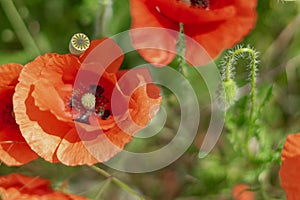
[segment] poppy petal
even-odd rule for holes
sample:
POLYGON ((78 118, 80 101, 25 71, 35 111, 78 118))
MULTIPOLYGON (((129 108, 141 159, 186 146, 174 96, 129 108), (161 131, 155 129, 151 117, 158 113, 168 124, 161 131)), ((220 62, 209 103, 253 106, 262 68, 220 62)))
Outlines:
POLYGON ((229 18, 234 16, 236 11, 233 5, 216 4, 214 7, 214 4, 210 5, 209 9, 206 9, 198 7, 194 7, 185 2, 173 0, 153 0, 149 1, 150 7, 156 7, 161 13, 161 14, 174 21, 179 22, 186 24, 194 24, 196 27, 196 24, 210 22, 223 21, 229 18))
POLYGON ((254 192, 248 191, 249 187, 250 189, 249 185, 245 184, 239 184, 235 186, 234 186, 232 190, 232 196, 234 200, 253 200, 255 199, 254 192))
MULTIPOLYGON (((161 102, 160 92, 160 88, 152 84, 152 78, 150 73, 147 68, 137 68, 125 72, 121 71, 117 74, 118 80, 118 84, 123 94, 130 96, 129 107, 131 110, 130 114, 135 123, 140 126, 146 126, 149 121, 155 114, 158 111, 160 102, 161 102)), ((113 108, 115 104, 113 100, 112 104, 113 108)), ((125 107, 127 103, 123 103, 125 107)))
MULTIPOLYGON (((87 51, 88 55, 84 55, 80 58, 70 55, 47 54, 39 57, 24 67, 20 75, 18 84, 13 98, 16 120, 19 125, 23 136, 33 150, 44 159, 50 162, 59 162, 70 166, 87 164, 88 165, 106 161, 122 150, 125 144, 129 142, 133 134, 145 126, 153 116, 152 107, 160 103, 161 98, 159 94, 159 88, 142 84, 140 88, 132 94, 125 94, 118 84, 118 68, 106 61, 96 60, 91 59, 97 51, 87 51), (119 97, 115 107, 119 112, 109 114, 108 118, 101 116, 100 109, 111 110, 111 103, 113 90, 119 97), (76 114, 72 119, 67 115, 73 112, 76 114), (102 65, 110 65, 107 72, 102 65), (81 65, 80 59, 84 59, 85 64, 81 65), (119 127, 119 124, 124 125, 124 130, 119 127), (124 102, 129 99, 129 103, 125 106, 124 102), (91 107, 85 102, 92 103, 91 107), (88 67, 92 67, 91 71, 88 67)), ((134 79, 135 83, 148 83, 150 76, 148 72, 145 77, 141 74, 134 79)), ((112 44, 113 40, 102 40, 103 43, 112 44)), ((95 48, 102 47, 99 43, 95 48)), ((125 85, 125 89, 132 86, 125 85)))
POLYGON ((300 133, 296 133, 298 134, 292 134, 288 135, 288 136, 284 145, 284 147, 281 156, 283 162, 286 159, 298 156, 300 155, 300 150, 299 146, 300 142, 300 133))
POLYGON ((159 59, 162 54, 161 50, 152 50, 156 53, 148 52, 145 50, 139 50, 139 48, 151 47, 158 49, 165 47, 173 52, 176 45, 177 34, 157 34, 153 33, 149 34, 143 27, 154 27, 165 28, 179 31, 179 25, 181 22, 184 26, 184 33, 200 44, 196 45, 191 40, 187 40, 185 55, 188 63, 192 65, 204 65, 210 62, 220 54, 225 48, 230 48, 243 39, 251 30, 255 24, 257 16, 255 9, 257 5, 257 0, 245 1, 241 0, 227 1, 210 1, 210 6, 206 9, 199 6, 190 5, 189 1, 161 0, 145 1, 147 0, 131 0, 132 32, 135 32, 134 28, 141 28, 141 31, 136 32, 132 37, 133 45, 145 60, 155 64, 160 63, 165 64, 170 63, 172 59, 167 60, 159 59), (150 45, 153 41, 162 44, 154 47, 150 45), (158 58, 157 63, 154 59, 158 58))
POLYGON ((297 200, 299 199, 300 191, 299 181, 300 181, 299 169, 300 165, 300 156, 298 155, 299 156, 287 158, 283 161, 279 172, 281 183, 281 187, 285 190, 287 199, 290 200, 297 200))
POLYGON ((124 118, 117 119, 119 118, 114 117, 116 126, 104 131, 98 131, 98 134, 96 129, 94 133, 87 133, 83 131, 79 131, 80 138, 84 145, 93 156, 98 159, 98 162, 104 162, 108 160, 123 149, 125 145, 130 141, 132 136, 139 130, 147 125, 149 121, 156 113, 158 111, 161 98, 159 94, 160 90, 157 86, 151 85, 148 89, 147 85, 143 85, 134 91, 130 98, 129 107, 129 113, 123 113, 123 117, 124 118), (93 140, 85 139, 93 134, 98 135, 93 140), (153 98, 153 99, 148 96, 148 93, 150 93, 153 98))
POLYGON ((50 181, 37 177, 33 177, 27 176, 20 174, 14 173, 9 175, 0 177, 0 190, 1 198, 5 199, 14 200, 37 200, 41 199, 46 200, 51 200, 55 199, 64 200, 89 200, 84 197, 71 194, 66 194, 58 191, 52 190, 50 181))
POLYGON ((167 29, 175 30, 179 30, 179 25, 176 23, 162 16, 159 12, 155 7, 148 7, 146 3, 150 1, 142 0, 130 0, 130 10, 132 18, 131 30, 130 35, 132 42, 133 47, 137 50, 144 59, 152 64, 159 66, 163 66, 169 64, 174 58, 176 54, 176 45, 177 35, 173 35, 175 33, 167 29), (154 27, 152 28, 143 29, 145 27, 154 27))
POLYGON ((77 127, 77 130, 73 130, 67 135, 73 138, 75 133, 78 138, 71 140, 66 137, 62 142, 62 144, 58 150, 58 158, 69 165, 76 165, 84 161, 84 164, 92 165, 98 162, 104 162, 108 160, 123 149, 125 144, 129 142, 132 137, 124 133, 116 126, 104 132, 99 129, 92 132, 87 132, 77 127), (69 151, 79 151, 75 155, 79 156, 76 158, 67 158, 66 155, 69 155, 69 151))
POLYGON ((37 158, 39 156, 34 152, 33 152, 24 139, 21 134, 19 130, 11 129, 12 128, 7 128, 5 129, 0 131, 0 149, 1 161, 7 165, 10 166, 17 166, 22 165, 31 161, 37 158))
POLYGON ((29 177, 21 174, 15 173, 14 173, 7 176, 1 176, 0 179, 0 187, 9 188, 7 187, 12 187, 20 185, 24 185, 23 187, 27 188, 28 189, 33 189, 38 187, 42 188, 43 187, 47 187, 51 185, 50 181, 33 177, 29 177), (33 180, 35 181, 32 181, 33 180))
MULTIPOLYGON (((246 12, 238 11, 235 17, 229 18, 225 21, 203 24, 200 26, 196 26, 192 24, 186 24, 184 28, 185 28, 185 34, 186 34, 196 41, 206 50, 210 57, 214 58, 219 55, 221 51, 227 48, 230 48, 242 40, 242 38, 248 34, 254 26, 257 18, 255 11, 256 4, 251 3, 247 8, 241 7, 244 5, 239 5, 236 9, 240 8, 246 12)), ((192 59, 195 54, 193 48, 190 48, 191 44, 187 43, 186 54, 187 59, 196 60, 192 59)), ((200 61, 197 63, 202 64, 200 61)), ((236 2, 241 2, 240 0, 236 2)), ((239 4, 244 4, 243 2, 239 4)))
POLYGON ((63 121, 70 122, 72 119, 72 113, 70 112, 66 112, 66 102, 63 100, 70 98, 72 94, 72 87, 66 87, 63 85, 59 90, 66 88, 66 90, 63 97, 59 95, 63 93, 62 92, 59 94, 57 89, 52 85, 52 83, 45 79, 40 79, 36 81, 34 90, 32 93, 32 95, 35 100, 35 104, 40 110, 45 111, 49 111, 55 115, 58 119, 63 121))
POLYGON ((61 139, 70 128, 69 124, 58 120, 53 114, 48 111, 43 111, 39 110, 39 108, 35 106, 33 97, 31 95, 32 92, 26 83, 26 81, 20 81, 16 88, 16 92, 14 96, 14 109, 17 123, 18 123, 23 136, 32 149, 40 155, 43 158, 48 161, 53 162, 57 162, 57 159, 55 155, 56 150, 61 141, 61 139))
POLYGON ((80 66, 80 64, 75 56, 69 54, 65 55, 49 54, 45 56, 39 57, 32 62, 27 64, 24 68, 25 68, 22 73, 22 77, 29 78, 26 76, 32 76, 32 78, 36 80, 32 83, 35 87, 35 88, 32 94, 35 100, 35 105, 41 110, 46 111, 48 110, 54 114, 58 119, 63 120, 69 122, 72 118, 72 113, 65 109, 68 101, 72 94, 72 90, 71 83, 73 83, 76 73, 80 66), (40 71, 40 74, 35 73, 36 70, 40 71))
MULTIPOLYGON (((65 135, 60 144, 57 150, 57 154, 58 160, 64 164, 69 166, 76 165, 81 165, 83 164, 92 165, 98 162, 87 150, 87 149, 82 141, 84 139, 82 134, 80 138, 77 131, 74 127, 65 135)), ((94 132, 87 132, 84 130, 80 133, 85 132, 90 138, 93 133, 94 132)), ((99 145, 101 144, 96 144, 99 145)))
POLYGON ((14 119, 13 107, 12 96, 13 98, 14 89, 18 81, 19 74, 22 70, 22 66, 18 64, 8 64, 0 66, 0 74, 1 78, 0 83, 0 97, 1 101, 0 108, 0 112, 1 116, 0 121, 0 160, 9 166, 13 166, 22 165, 27 163, 37 158, 38 157, 36 153, 32 151, 22 136, 19 128, 14 119))
POLYGON ((123 52, 119 46, 110 38, 105 38, 101 40, 96 40, 92 41, 90 46, 79 59, 80 59, 81 62, 85 64, 90 63, 95 63, 99 65, 101 62, 101 66, 104 67, 106 72, 112 73, 116 73, 121 65, 123 61, 124 57, 123 52))
POLYGON ((0 73, 1 77, 0 82, 0 88, 6 87, 9 86, 14 86, 17 84, 17 80, 20 73, 22 69, 22 65, 13 63, 11 64, 7 64, 0 66, 0 73))
POLYGON ((300 133, 296 133, 298 134, 290 134, 287 138, 281 155, 282 161, 281 167, 279 173, 281 181, 281 185, 283 189, 284 189, 286 193, 287 199, 291 200, 295 200, 299 199, 300 191, 300 184, 299 186, 300 178, 299 170, 300 164, 300 150, 299 146, 300 140, 300 133))

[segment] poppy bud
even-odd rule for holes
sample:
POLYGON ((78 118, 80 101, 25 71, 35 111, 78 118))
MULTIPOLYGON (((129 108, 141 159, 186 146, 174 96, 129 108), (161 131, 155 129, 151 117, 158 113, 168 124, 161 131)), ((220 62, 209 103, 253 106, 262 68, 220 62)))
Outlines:
POLYGON ((237 93, 238 89, 236 84, 232 79, 228 79, 230 80, 223 81, 220 89, 218 92, 218 103, 221 108, 221 109, 226 110, 230 108, 233 105, 237 99, 237 93))
POLYGON ((223 82, 223 86, 225 91, 226 103, 225 109, 227 109, 232 106, 235 102, 237 98, 237 86, 235 82, 231 79, 230 79, 227 81, 223 82))

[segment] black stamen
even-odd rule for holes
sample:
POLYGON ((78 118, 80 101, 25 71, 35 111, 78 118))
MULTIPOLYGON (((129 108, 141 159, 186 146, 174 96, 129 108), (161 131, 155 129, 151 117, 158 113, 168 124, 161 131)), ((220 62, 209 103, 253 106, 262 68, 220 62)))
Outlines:
POLYGON ((78 122, 89 124, 90 124, 89 120, 89 116, 97 114, 95 115, 99 116, 102 120, 106 120, 111 114, 110 110, 106 108, 109 105, 107 105, 110 101, 103 95, 104 91, 104 88, 100 85, 90 85, 89 88, 82 86, 82 92, 78 91, 73 92, 73 94, 68 103, 68 106, 74 110, 78 113, 78 117, 74 120, 78 122), (81 100, 84 92, 90 93, 94 95, 96 97, 95 108, 94 112, 91 111, 93 110, 89 110, 82 105, 81 100))
POLYGON ((91 85, 90 88, 90 92, 95 95, 96 98, 101 96, 103 93, 104 92, 104 88, 102 86, 98 85, 91 85))
POLYGON ((209 6, 209 0, 190 0, 192 6, 197 7, 208 8, 209 6))
POLYGON ((110 110, 105 110, 103 116, 101 117, 104 121, 105 120, 110 116, 110 110))
POLYGON ((108 102, 110 101, 103 96, 99 96, 101 97, 97 97, 96 102, 96 107, 99 106, 103 106, 108 103, 110 103, 108 102))
POLYGON ((73 106, 73 97, 71 97, 68 103, 68 105, 71 109, 73 106))
POLYGON ((78 97, 73 95, 70 99, 68 103, 68 106, 71 108, 80 109, 81 105, 80 101, 76 98, 78 97))

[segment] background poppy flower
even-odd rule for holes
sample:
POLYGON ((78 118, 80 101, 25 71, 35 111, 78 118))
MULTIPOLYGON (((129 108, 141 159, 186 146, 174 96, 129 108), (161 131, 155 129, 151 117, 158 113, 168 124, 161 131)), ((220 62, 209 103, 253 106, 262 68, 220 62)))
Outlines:
POLYGON ((7 64, 0 66, 0 97, 1 101, 0 108, 0 160, 7 165, 21 165, 33 160, 37 158, 37 154, 33 152, 27 144, 25 140, 22 136, 18 126, 15 121, 13 109, 13 104, 12 99, 16 84, 17 84, 19 75, 22 69, 22 66, 18 64, 7 64))
POLYGON ((123 58, 122 50, 110 39, 100 41, 93 41, 90 48, 79 58, 70 54, 63 55, 55 54, 48 54, 38 57, 32 62, 25 65, 20 76, 14 97, 14 107, 16 120, 20 127, 22 134, 33 150, 46 160, 52 162, 60 162, 66 165, 81 165, 86 164, 90 165, 108 160, 123 149, 125 144, 129 142, 133 134, 145 126, 157 110, 161 100, 159 87, 151 85, 145 85, 144 78, 150 77, 150 73, 136 73, 136 78, 128 81, 129 85, 124 87, 117 84, 124 76, 125 71, 118 71, 123 58), (125 90, 136 82, 141 83, 132 94, 125 90), (112 103, 113 88, 117 91, 115 95, 117 100, 116 105, 112 103), (117 55, 116 59, 110 56, 117 55))
POLYGON ((235 185, 232 190, 232 196, 234 200, 253 200, 255 199, 254 194, 255 193, 247 190, 250 188, 249 185, 245 184, 237 184, 239 185, 235 185))
POLYGON ((281 181, 281 185, 284 190, 285 190, 287 199, 290 200, 295 200, 299 199, 300 193, 300 184, 299 186, 300 176, 299 172, 300 164, 300 146, 299 148, 300 140, 300 133, 296 133, 298 134, 291 134, 287 137, 281 156, 282 163, 281 166, 279 173, 281 181))
POLYGON ((52 200, 56 199, 63 200, 87 200, 87 198, 71 194, 68 194, 53 190, 50 186, 51 182, 42 178, 26 176, 21 174, 14 173, 7 176, 0 177, 0 189, 1 199, 6 200, 35 200, 39 199, 48 200, 52 200))
POLYGON ((204 0, 189 1, 185 0, 130 0, 130 11, 132 18, 132 22, 131 29, 148 27, 165 28, 160 30, 146 31, 140 30, 132 32, 131 37, 133 45, 139 52, 145 60, 156 65, 164 65, 168 64, 173 60, 176 47, 176 43, 178 34, 171 33, 168 29, 179 31, 179 24, 184 23, 184 33, 191 38, 187 40, 185 57, 191 64, 202 65, 208 63, 209 61, 206 51, 211 58, 218 56, 223 49, 230 48, 243 39, 244 36, 248 34, 255 24, 257 16, 255 11, 257 0, 243 1, 245 0, 224 0, 220 1, 204 0), (204 48, 205 52, 191 40, 192 39, 198 43, 204 48), (146 47, 155 47, 155 49, 143 49, 146 47))

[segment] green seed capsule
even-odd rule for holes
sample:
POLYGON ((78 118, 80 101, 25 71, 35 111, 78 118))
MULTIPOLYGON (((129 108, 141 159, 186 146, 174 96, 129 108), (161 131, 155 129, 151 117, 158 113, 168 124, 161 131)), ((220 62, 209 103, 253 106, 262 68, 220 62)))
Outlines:
POLYGON ((74 55, 79 56, 85 52, 89 47, 90 45, 90 41, 88 37, 85 34, 81 33, 76 33, 78 34, 74 34, 71 39, 69 45, 69 49, 70 53, 74 55))

